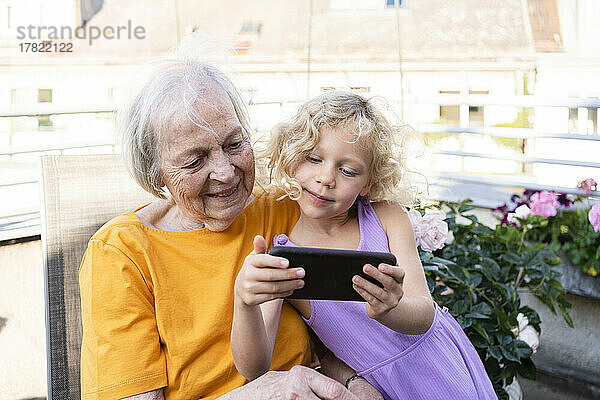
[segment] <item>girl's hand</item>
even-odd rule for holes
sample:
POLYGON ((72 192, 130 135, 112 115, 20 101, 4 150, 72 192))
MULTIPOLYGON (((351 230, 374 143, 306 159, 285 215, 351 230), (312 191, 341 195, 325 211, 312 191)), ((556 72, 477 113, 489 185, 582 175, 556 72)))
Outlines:
POLYGON ((235 302, 239 304, 250 306, 254 306, 278 298, 282 298, 291 295, 293 291, 304 286, 303 278, 306 272, 301 268, 294 268, 288 269, 289 263, 287 259, 266 254, 267 246, 265 239, 259 235, 254 238, 254 250, 246 257, 243 265, 235 281, 235 302))
POLYGON ((378 269, 367 263, 363 268, 364 272, 384 285, 383 289, 357 275, 353 276, 353 288, 364 298, 367 303, 366 308, 367 315, 371 318, 378 320, 382 318, 390 311, 396 307, 402 298, 404 293, 403 288, 403 282, 405 273, 404 268, 381 263, 378 269))

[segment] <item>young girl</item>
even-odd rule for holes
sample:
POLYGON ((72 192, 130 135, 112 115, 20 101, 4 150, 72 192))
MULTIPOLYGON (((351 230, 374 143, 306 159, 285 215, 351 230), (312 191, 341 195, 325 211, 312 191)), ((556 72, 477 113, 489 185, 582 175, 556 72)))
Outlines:
MULTIPOLYGON (((364 272, 383 284, 383 289, 357 276, 353 276, 353 287, 367 302, 288 300, 299 312, 329 350, 358 373, 345 381, 346 385, 358 377, 366 379, 387 399, 497 399, 478 354, 458 324, 446 310, 441 310, 431 298, 419 257, 410 220, 404 207, 392 201, 409 204, 411 190, 406 178, 405 147, 397 145, 396 139, 400 136, 368 99, 345 92, 327 92, 302 105, 291 122, 276 127, 267 150, 271 182, 285 190, 300 205, 301 215, 289 236, 282 234, 274 238, 275 245, 393 252, 399 265, 364 265, 364 272)), ((254 379, 269 369, 283 298, 303 286, 304 271, 298 267, 295 272, 298 279, 290 280, 287 260, 265 254, 266 242, 258 236, 254 241, 255 251, 247 257, 235 283, 235 304, 231 343, 236 368, 248 379, 254 379)))

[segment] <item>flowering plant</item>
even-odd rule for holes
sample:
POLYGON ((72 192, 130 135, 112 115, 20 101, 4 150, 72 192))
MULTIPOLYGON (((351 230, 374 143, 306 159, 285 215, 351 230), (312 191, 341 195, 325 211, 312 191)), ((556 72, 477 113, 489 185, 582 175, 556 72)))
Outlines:
MULTIPOLYGON (((587 274, 595 276, 600 272, 600 203, 591 205, 586 196, 569 195, 564 193, 559 194, 546 191, 536 192, 526 189, 522 195, 514 195, 509 203, 497 208, 501 225, 506 226, 514 226, 520 229, 525 240, 531 243, 536 242, 548 245, 551 250, 562 253, 572 263, 579 266, 587 274)), ((598 188, 597 182, 590 178, 579 183, 578 188, 585 190, 587 195, 598 188)))
POLYGON ((560 274, 552 267, 562 262, 551 250, 537 243, 528 244, 516 225, 498 225, 493 229, 480 223, 476 216, 468 214, 472 208, 466 201, 459 204, 446 204, 449 210, 443 220, 452 238, 442 237, 444 227, 439 223, 443 213, 436 210, 411 211, 415 234, 420 247, 419 252, 432 296, 439 305, 447 308, 460 325, 476 349, 481 358, 499 399, 508 399, 508 395, 504 388, 511 383, 517 374, 528 379, 535 379, 536 369, 530 355, 539 347, 540 318, 536 310, 521 304, 518 288, 529 290, 554 312, 559 309, 567 323, 572 327, 573 323, 568 313, 569 304, 564 297, 566 291, 556 279, 560 274), (434 251, 429 251, 429 243, 423 243, 422 222, 428 214, 438 222, 430 224, 437 230, 434 251))

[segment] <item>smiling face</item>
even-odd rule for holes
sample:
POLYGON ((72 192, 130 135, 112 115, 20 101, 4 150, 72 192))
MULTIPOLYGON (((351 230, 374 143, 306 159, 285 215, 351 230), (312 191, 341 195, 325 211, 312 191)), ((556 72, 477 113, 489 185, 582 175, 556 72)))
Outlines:
POLYGON ((316 147, 300 160, 292 172, 292 177, 297 180, 302 188, 302 192, 298 201, 304 217, 315 219, 346 217, 349 210, 359 195, 363 196, 367 194, 370 188, 368 171, 371 160, 371 156, 363 144, 363 140, 353 143, 354 135, 348 125, 332 128, 322 127, 319 132, 320 140, 316 147))
POLYGON ((172 120, 173 128, 161 139, 161 175, 163 183, 171 194, 175 207, 179 228, 188 229, 196 229, 204 226, 213 231, 221 231, 227 229, 243 209, 247 200, 251 194, 254 183, 255 172, 254 156, 247 133, 243 131, 232 104, 225 92, 214 83, 210 83, 203 94, 205 98, 211 99, 211 105, 196 103, 193 113, 202 126, 206 126, 209 130, 199 127, 190 121, 186 115, 180 115, 172 120))

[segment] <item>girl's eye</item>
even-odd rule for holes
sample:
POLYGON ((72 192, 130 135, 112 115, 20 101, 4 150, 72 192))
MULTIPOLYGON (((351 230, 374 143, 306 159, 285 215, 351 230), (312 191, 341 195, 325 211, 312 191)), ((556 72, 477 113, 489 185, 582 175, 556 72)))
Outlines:
POLYGON ((309 162, 316 163, 320 162, 321 160, 317 157, 313 156, 309 154, 309 155, 306 156, 306 158, 309 162))
POLYGON ((357 173, 348 169, 344 168, 341 168, 340 170, 342 173, 343 174, 347 176, 352 177, 357 175, 357 173))

